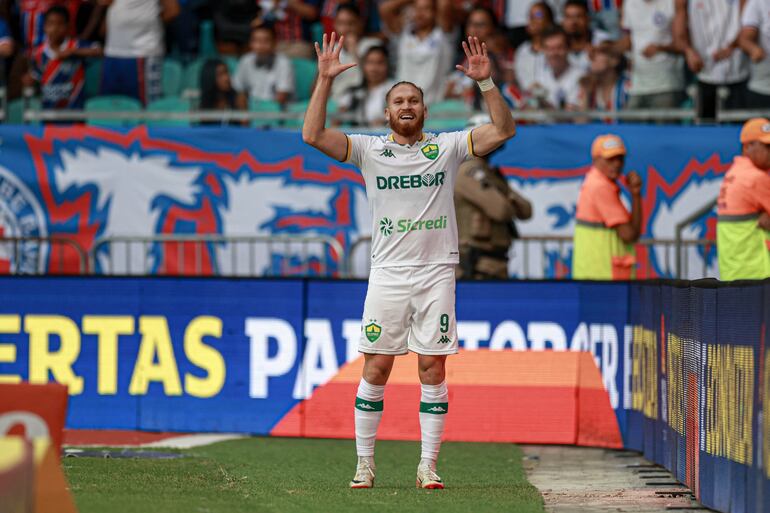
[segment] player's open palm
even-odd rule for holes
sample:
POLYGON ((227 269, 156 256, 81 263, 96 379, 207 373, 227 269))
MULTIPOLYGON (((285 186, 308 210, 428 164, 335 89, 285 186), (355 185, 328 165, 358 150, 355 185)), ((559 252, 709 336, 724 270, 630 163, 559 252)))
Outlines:
POLYGON ((316 53, 318 57, 318 75, 322 78, 334 78, 342 72, 355 66, 355 63, 342 64, 339 57, 343 46, 344 36, 341 36, 337 42, 336 37, 336 33, 332 32, 327 44, 327 34, 324 32, 321 47, 316 41, 315 46, 316 53))
POLYGON ((479 41, 477 37, 468 37, 468 41, 463 41, 462 46, 467 59, 466 67, 457 64, 456 68, 461 71, 470 78, 477 81, 484 80, 491 77, 491 63, 487 53, 486 43, 479 41))

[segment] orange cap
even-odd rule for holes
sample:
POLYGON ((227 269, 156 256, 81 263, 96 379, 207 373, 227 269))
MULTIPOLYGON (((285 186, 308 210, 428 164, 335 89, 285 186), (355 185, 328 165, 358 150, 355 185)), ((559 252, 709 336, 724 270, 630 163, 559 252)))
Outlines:
POLYGON ((626 148, 621 138, 612 134, 607 134, 596 137, 591 148, 591 154, 592 158, 600 157, 607 158, 611 158, 620 155, 626 155, 626 148))
POLYGON ((740 142, 743 144, 756 141, 759 141, 765 144, 770 144, 770 120, 763 118, 752 118, 743 125, 740 135, 740 142))

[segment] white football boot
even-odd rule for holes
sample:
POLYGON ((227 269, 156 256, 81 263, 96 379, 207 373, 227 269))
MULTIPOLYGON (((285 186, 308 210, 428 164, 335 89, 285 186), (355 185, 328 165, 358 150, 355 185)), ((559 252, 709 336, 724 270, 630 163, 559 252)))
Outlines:
POLYGON ((444 485, 442 480, 428 463, 421 461, 417 469, 416 484, 417 488, 430 489, 444 489, 444 485))
POLYGON ((375 467, 373 459, 369 458, 359 458, 354 478, 351 481, 349 485, 351 489, 370 488, 374 488, 375 472, 375 467))

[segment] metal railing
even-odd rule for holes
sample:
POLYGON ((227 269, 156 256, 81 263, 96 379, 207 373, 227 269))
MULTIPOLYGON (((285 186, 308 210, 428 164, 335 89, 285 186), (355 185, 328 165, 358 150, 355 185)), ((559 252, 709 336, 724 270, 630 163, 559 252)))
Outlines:
MULTIPOLYGON (((226 110, 217 111, 205 110, 192 110, 179 112, 141 111, 106 111, 24 109, 23 120, 28 123, 53 121, 60 122, 108 121, 149 122, 163 122, 174 121, 194 123, 203 122, 217 122, 225 124, 232 122, 262 122, 274 124, 290 121, 296 127, 301 126, 305 112, 269 112, 226 110)), ((604 121, 648 122, 657 121, 688 122, 696 121, 695 111, 691 109, 635 109, 609 112, 595 110, 581 111, 539 110, 511 111, 515 120, 536 123, 543 123, 604 121)), ((464 128, 467 119, 483 112, 470 110, 431 113, 427 122, 463 119, 456 128, 464 128)), ((343 123, 357 120, 356 114, 347 113, 331 113, 327 116, 333 121, 343 123)), ((384 126, 377 130, 385 130, 384 126)))
MULTIPOLYGON (((185 112, 133 111, 119 111, 107 112, 76 110, 62 110, 33 108, 34 88, 24 88, 22 122, 67 122, 100 121, 159 122, 176 121, 193 123, 206 122, 217 122, 225 124, 233 122, 253 123, 262 121, 269 125, 281 124, 285 122, 296 128, 301 125, 305 112, 268 112, 232 110, 201 110, 197 109, 199 90, 186 89, 181 96, 190 103, 191 109, 185 112)), ((730 91, 724 87, 718 88, 716 115, 714 120, 700 120, 697 107, 700 101, 697 88, 692 85, 686 91, 692 101, 693 107, 658 109, 627 109, 611 112, 597 110, 571 111, 556 109, 512 110, 513 117, 518 121, 546 124, 564 122, 679 122, 699 124, 704 121, 708 123, 735 123, 759 116, 770 117, 770 109, 751 110, 747 109, 726 109, 724 105, 730 91)), ((463 119, 463 123, 453 128, 463 128, 466 119, 483 112, 470 109, 456 109, 458 110, 430 113, 429 120, 450 120, 463 119)), ((357 117, 354 113, 330 112, 329 119, 341 123, 356 121, 357 117)), ((0 88, 0 122, 7 118, 6 88, 0 88)), ((385 126, 373 130, 382 131, 385 126)))
POLYGON ((26 274, 39 275, 52 273, 59 274, 86 274, 88 260, 87 253, 81 244, 70 238, 56 235, 48 237, 32 236, 16 236, 0 237, 0 274, 26 274))
MULTIPOLYGON (((40 237, 0 237, 0 274, 83 274, 88 273, 114 275, 162 275, 264 277, 282 276, 367 277, 369 270, 370 237, 361 237, 351 244, 347 253, 339 241, 330 236, 243 236, 170 234, 145 237, 107 237, 96 240, 89 253, 75 240, 63 236, 40 237)), ((709 212, 712 205, 707 206, 676 226, 676 239, 642 239, 636 244, 638 258, 637 279, 663 277, 697 279, 715 275, 715 241, 706 239, 684 240, 681 235, 684 227, 709 212)), ((566 279, 570 273, 572 236, 524 236, 514 241, 509 252, 513 277, 527 279, 566 279)))
POLYGON ((345 277, 347 257, 344 248, 340 242, 329 236, 297 236, 281 235, 259 236, 230 236, 211 234, 169 234, 142 237, 116 236, 100 238, 94 244, 89 253, 90 268, 92 273, 114 275, 172 275, 198 276, 205 275, 242 277, 305 276, 345 277))
POLYGON ((681 252, 684 242, 683 237, 683 233, 687 226, 707 215, 713 210, 717 203, 717 199, 715 198, 699 209, 683 220, 676 224, 675 229, 675 239, 677 250, 676 261, 677 265, 676 270, 676 276, 678 277, 682 276, 682 263, 681 252))
MULTIPOLYGON (((637 279, 645 279, 662 277, 695 279, 713 276, 716 270, 710 263, 715 261, 712 254, 716 247, 715 241, 706 239, 687 240, 667 239, 641 239, 635 244, 638 262, 636 272, 637 279)), ((570 272, 573 237, 569 236, 524 236, 514 240, 509 251, 510 267, 513 277, 521 279, 568 279, 570 272)), ((372 237, 366 236, 358 239, 351 245, 348 254, 347 274, 352 277, 366 277, 369 270, 368 250, 364 255, 361 248, 369 249, 372 237)))

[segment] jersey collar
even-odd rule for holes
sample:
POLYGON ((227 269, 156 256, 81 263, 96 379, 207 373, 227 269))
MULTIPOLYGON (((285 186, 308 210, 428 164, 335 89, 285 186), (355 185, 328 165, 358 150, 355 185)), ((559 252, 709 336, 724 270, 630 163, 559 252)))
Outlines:
MULTIPOLYGON (((44 44, 44 52, 46 56, 52 59, 57 55, 57 52, 51 47, 49 42, 46 37, 44 44)), ((59 48, 62 49, 67 49, 69 46, 71 38, 66 37, 63 41, 59 48)))
POLYGON ((393 133, 388 134, 387 139, 389 142, 393 142, 399 145, 399 146, 412 147, 426 141, 427 139, 426 133, 422 131, 420 139, 416 141, 413 145, 404 144, 404 145, 398 143, 394 140, 393 133))

